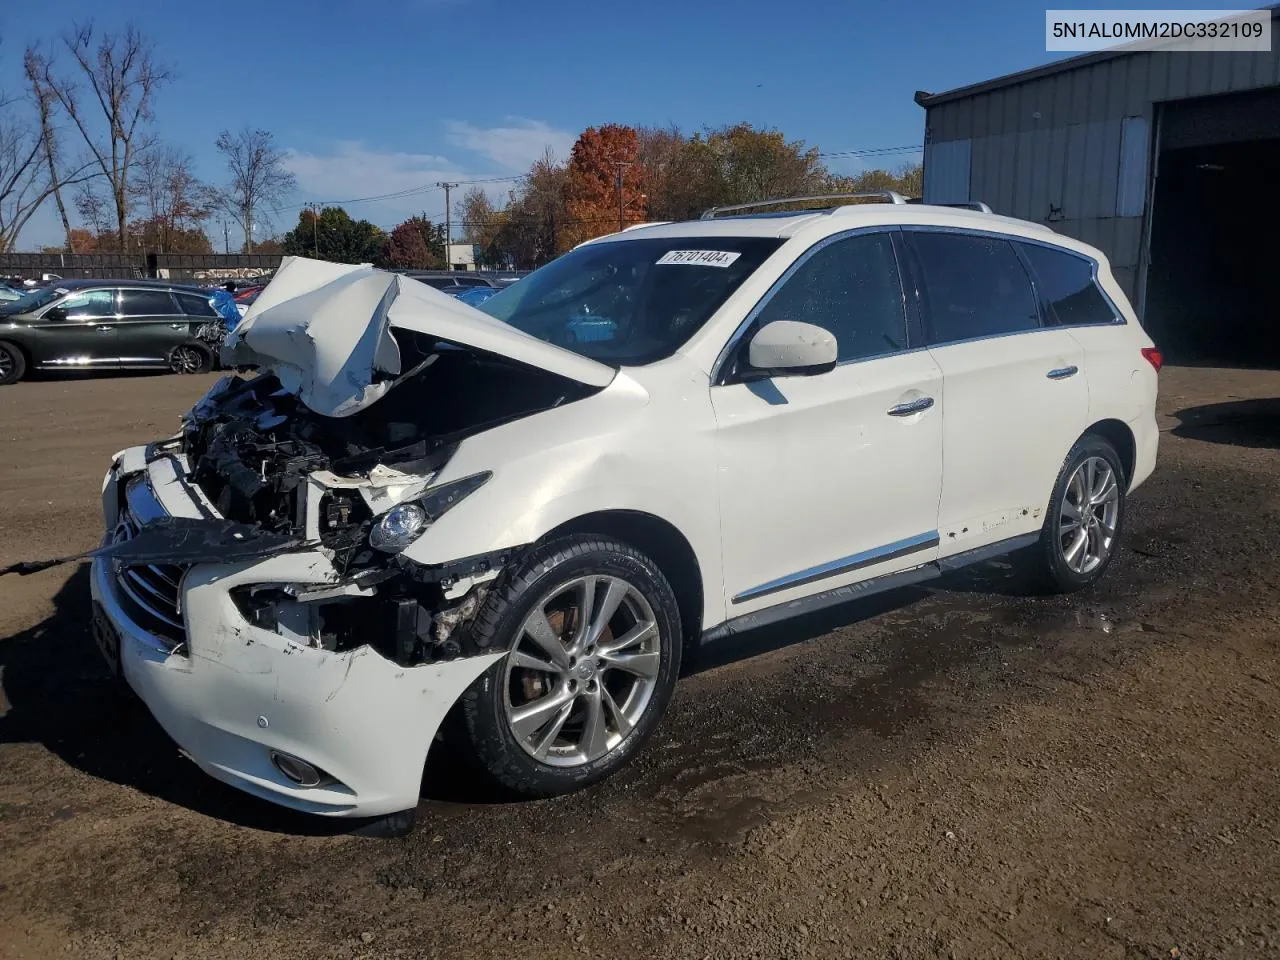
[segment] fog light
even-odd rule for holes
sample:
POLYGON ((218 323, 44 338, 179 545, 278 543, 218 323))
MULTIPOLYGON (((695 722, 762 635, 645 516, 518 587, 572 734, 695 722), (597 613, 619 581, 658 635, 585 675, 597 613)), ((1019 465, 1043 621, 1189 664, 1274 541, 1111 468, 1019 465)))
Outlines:
POLYGON ((302 787, 315 787, 321 782, 321 772, 309 763, 285 753, 272 750, 269 755, 272 763, 281 774, 294 783, 302 787))

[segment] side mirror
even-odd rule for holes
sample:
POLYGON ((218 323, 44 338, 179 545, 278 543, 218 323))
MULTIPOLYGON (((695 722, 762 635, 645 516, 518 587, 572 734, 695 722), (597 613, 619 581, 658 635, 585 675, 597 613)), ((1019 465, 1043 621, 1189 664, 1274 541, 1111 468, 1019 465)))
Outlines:
POLYGON ((827 372, 835 367, 837 359, 837 344, 834 335, 822 327, 802 322, 779 320, 767 324, 756 333, 749 344, 748 361, 751 368, 768 376, 813 375, 827 372))
POLYGON ((54 321, 62 321, 67 319, 68 314, 66 309, 56 305, 45 312, 42 319, 54 321))

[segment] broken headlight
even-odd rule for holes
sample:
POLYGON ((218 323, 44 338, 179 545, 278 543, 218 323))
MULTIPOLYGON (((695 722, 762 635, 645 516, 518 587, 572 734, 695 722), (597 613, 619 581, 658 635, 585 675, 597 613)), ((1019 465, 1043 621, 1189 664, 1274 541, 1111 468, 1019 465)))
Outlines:
POLYGON ((493 475, 486 471, 428 489, 418 499, 394 506, 375 521, 369 535, 370 546, 387 553, 399 553, 410 545, 438 518, 485 483, 493 475))
POLYGON ((425 528, 428 522, 426 513, 417 503, 410 502, 391 507, 371 528, 369 536, 370 545, 379 550, 391 553, 399 552, 408 546, 425 528))

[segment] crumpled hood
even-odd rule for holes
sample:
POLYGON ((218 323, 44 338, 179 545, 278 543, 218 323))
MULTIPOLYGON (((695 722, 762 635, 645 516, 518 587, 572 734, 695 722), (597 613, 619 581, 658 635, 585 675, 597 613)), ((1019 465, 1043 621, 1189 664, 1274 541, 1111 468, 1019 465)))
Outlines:
POLYGON ((614 368, 537 339, 417 281, 364 265, 346 265, 288 256, 223 346, 222 359, 229 366, 255 366, 274 373, 288 392, 296 394, 313 412, 334 417, 348 416, 378 400, 404 371, 394 329, 411 330, 515 360, 592 386, 604 387, 616 376, 614 368))

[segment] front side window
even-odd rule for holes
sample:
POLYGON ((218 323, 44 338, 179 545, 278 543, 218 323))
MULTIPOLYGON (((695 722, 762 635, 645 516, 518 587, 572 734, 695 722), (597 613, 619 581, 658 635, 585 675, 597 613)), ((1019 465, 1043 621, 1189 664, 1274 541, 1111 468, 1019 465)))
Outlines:
POLYGON ((1033 330, 1040 326, 1039 310, 1028 276, 1011 243, 1006 239, 964 234, 906 231, 905 235, 919 268, 928 342, 933 345, 1033 330))
POLYGON ((46 287, 25 294, 16 300, 0 303, 0 315, 6 315, 28 313, 38 310, 52 303, 59 298, 67 294, 67 289, 59 287, 46 287))
POLYGON ((158 290, 127 289, 122 292, 122 314, 129 317, 168 316, 175 315, 177 310, 168 291, 158 290))
POLYGON ((1037 244, 1018 244, 1031 267, 1039 291, 1049 310, 1047 321, 1052 324, 1068 326, 1110 324, 1116 321, 1114 310, 1098 288, 1094 279, 1092 263, 1077 255, 1037 244))
POLYGON ((671 355, 707 322, 724 301, 782 244, 777 237, 714 237, 638 238, 590 244, 575 249, 486 300, 476 308, 531 335, 602 362, 623 366, 648 364, 671 355))
POLYGON ((113 290, 94 290, 71 296, 58 305, 58 312, 67 320, 85 320, 102 319, 115 316, 115 296, 113 290))
POLYGON ((804 261, 763 306, 755 325, 757 329, 776 320, 798 321, 824 327, 836 337, 838 363, 901 351, 907 347, 903 294, 892 238, 884 232, 847 237, 827 244, 804 261))

